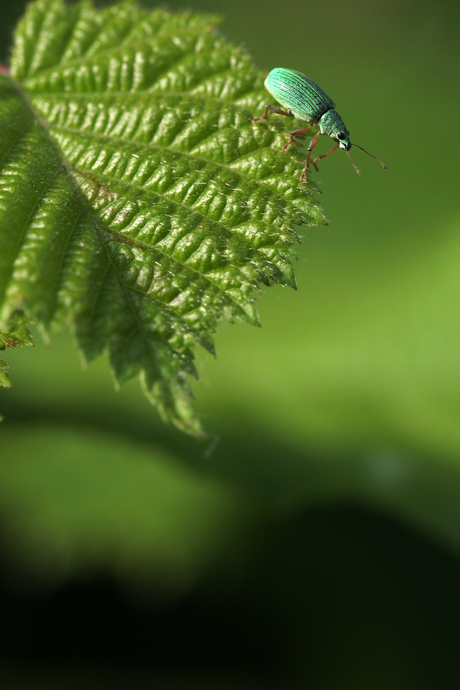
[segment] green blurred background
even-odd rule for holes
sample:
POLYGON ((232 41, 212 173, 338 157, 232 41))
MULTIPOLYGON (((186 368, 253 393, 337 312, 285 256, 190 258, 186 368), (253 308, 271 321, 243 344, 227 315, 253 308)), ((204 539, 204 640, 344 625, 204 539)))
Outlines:
MULTIPOLYGON (((36 348, 4 354, 12 370, 13 389, 0 391, 0 409, 6 418, 0 429, 0 678, 3 688, 310 688, 328 690, 460 688, 460 281, 459 68, 460 6, 458 1, 358 0, 309 3, 298 0, 169 0, 168 8, 221 12, 227 17, 221 32, 247 49, 265 72, 278 65, 307 73, 334 99, 354 141, 386 161, 387 172, 356 148, 351 151, 363 174, 358 178, 343 152, 325 159, 316 177, 323 191, 321 199, 330 226, 304 229, 297 270, 298 291, 264 287, 259 304, 262 330, 235 325, 221 330, 216 337, 218 360, 198 351, 199 382, 193 387, 212 441, 202 444, 162 424, 134 381, 115 393, 106 359, 101 359, 83 371, 69 337, 62 334, 47 347, 37 333, 36 348)), ((1 0, 0 59, 6 62, 12 30, 26 3, 1 0)))

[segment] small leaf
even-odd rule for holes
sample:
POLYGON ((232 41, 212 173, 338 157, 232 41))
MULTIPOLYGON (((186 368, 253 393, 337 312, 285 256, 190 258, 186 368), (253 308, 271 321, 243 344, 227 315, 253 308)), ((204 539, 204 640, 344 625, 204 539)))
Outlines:
POLYGON ((29 321, 22 312, 16 311, 11 315, 4 331, 0 331, 0 350, 4 350, 8 347, 34 346, 33 339, 29 331, 24 324, 31 322, 29 321))
MULTIPOLYGON (((22 312, 18 311, 12 314, 4 331, 0 331, 0 350, 4 350, 8 347, 34 346, 34 343, 31 334, 24 325, 28 321, 22 312)), ((8 374, 10 367, 0 359, 0 386, 5 387, 11 387, 11 383, 8 374)), ((0 414, 0 421, 3 419, 0 414)))
MULTIPOLYGON (((6 363, 1 360, 0 361, 0 386, 3 387, 11 387, 11 383, 7 372, 11 369, 10 368, 6 363)), ((3 419, 1 415, 0 416, 0 421, 3 419)))
POLYGON ((281 152, 288 127, 277 118, 257 125, 249 122, 264 106, 263 77, 244 53, 215 34, 216 16, 141 10, 129 1, 98 11, 86 0, 68 7, 60 0, 39 0, 29 6, 17 29, 11 63, 11 79, 0 72, 0 322, 4 324, 17 308, 51 333, 69 322, 87 361, 108 349, 112 367, 119 382, 140 374, 144 389, 165 418, 197 436, 202 431, 192 404, 187 374, 196 375, 192 348, 197 343, 214 353, 212 336, 219 320, 259 323, 255 304, 259 283, 295 286, 293 267, 294 224, 317 224, 326 222, 313 195, 316 186, 299 182, 300 165, 295 152, 281 152))

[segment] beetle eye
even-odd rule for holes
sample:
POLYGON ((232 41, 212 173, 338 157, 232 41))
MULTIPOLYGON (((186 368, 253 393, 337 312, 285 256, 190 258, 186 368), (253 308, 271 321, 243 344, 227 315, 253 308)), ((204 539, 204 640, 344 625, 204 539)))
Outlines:
POLYGON ((337 138, 340 140, 344 140, 345 138, 345 134, 341 132, 337 135, 337 138))

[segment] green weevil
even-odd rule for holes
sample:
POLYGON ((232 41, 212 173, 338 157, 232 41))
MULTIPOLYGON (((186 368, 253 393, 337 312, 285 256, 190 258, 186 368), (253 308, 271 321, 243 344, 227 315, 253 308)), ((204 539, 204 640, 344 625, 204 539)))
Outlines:
MULTIPOLYGON (((300 72, 289 69, 275 68, 268 75, 264 83, 266 89, 287 111, 267 103, 262 117, 251 118, 253 122, 267 119, 269 110, 276 113, 308 122, 307 127, 291 132, 290 140, 283 146, 283 151, 287 150, 296 137, 303 134, 315 125, 319 125, 319 131, 312 139, 308 147, 307 163, 300 177, 301 181, 305 181, 310 162, 311 151, 315 146, 320 135, 325 134, 329 136, 337 142, 331 150, 313 160, 313 164, 318 171, 317 162, 331 153, 339 147, 345 151, 348 158, 359 175, 361 170, 353 163, 348 153, 352 146, 349 133, 342 119, 335 109, 335 105, 331 98, 312 80, 300 72)), ((385 165, 381 160, 358 145, 353 144, 380 162, 385 170, 385 165)))

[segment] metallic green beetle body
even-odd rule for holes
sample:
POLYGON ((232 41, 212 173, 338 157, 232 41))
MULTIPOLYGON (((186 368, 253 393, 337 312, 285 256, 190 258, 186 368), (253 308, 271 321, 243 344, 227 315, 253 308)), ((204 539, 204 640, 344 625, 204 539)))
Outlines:
POLYGON ((308 121, 312 119, 319 120, 324 113, 336 106, 332 100, 318 85, 306 76, 294 70, 279 68, 275 68, 268 75, 264 83, 266 89, 280 103, 291 111, 299 119, 308 121))
MULTIPOLYGON (((308 123, 307 127, 291 132, 291 137, 289 141, 283 148, 285 152, 295 138, 309 130, 312 126, 319 125, 319 131, 312 139, 308 147, 307 163, 302 172, 301 180, 306 180, 306 172, 309 167, 311 152, 317 142, 319 136, 323 134, 328 135, 337 142, 333 149, 315 159, 312 164, 317 168, 317 161, 331 153, 339 147, 345 151, 359 175, 360 171, 350 158, 348 152, 352 146, 349 133, 342 119, 335 109, 335 105, 331 98, 311 79, 297 71, 283 68, 275 68, 268 75, 265 81, 266 90, 286 109, 286 111, 267 103, 263 117, 252 118, 252 122, 267 119, 269 110, 287 116, 293 116, 308 123)), ((384 163, 377 158, 385 169, 384 163)))
POLYGON ((335 110, 335 105, 331 98, 311 79, 297 71, 280 68, 275 68, 270 72, 265 81, 265 86, 268 92, 295 117, 306 122, 319 125, 321 134, 325 134, 339 140, 339 146, 348 151, 351 147, 349 133, 340 116, 335 110))

